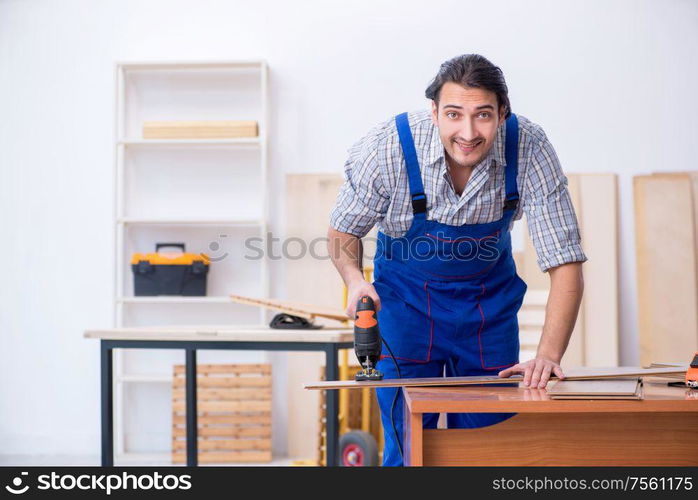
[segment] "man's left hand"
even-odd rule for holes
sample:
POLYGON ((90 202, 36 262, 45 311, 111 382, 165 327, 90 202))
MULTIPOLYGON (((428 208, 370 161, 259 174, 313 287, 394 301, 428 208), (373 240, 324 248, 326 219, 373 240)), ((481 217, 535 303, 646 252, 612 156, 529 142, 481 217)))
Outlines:
POLYGON ((525 386, 536 387, 541 389, 546 387, 552 373, 560 379, 564 379, 564 374, 559 364, 547 358, 541 357, 537 357, 523 363, 519 363, 513 366, 499 372, 498 376, 506 378, 516 373, 523 373, 523 381, 525 386))

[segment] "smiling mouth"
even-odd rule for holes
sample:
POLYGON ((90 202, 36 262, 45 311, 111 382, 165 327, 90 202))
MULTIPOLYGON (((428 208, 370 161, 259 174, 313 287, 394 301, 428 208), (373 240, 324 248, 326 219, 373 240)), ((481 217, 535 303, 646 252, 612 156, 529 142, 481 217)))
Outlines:
POLYGON ((455 141, 454 141, 461 151, 466 152, 471 152, 482 143, 482 140, 481 140, 474 143, 467 145, 469 144, 465 144, 455 141))

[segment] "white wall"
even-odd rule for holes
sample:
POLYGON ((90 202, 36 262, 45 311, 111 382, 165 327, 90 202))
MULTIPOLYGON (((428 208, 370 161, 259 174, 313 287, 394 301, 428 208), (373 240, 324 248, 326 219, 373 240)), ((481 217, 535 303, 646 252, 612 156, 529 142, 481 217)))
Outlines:
MULTIPOLYGON (((620 175, 621 225, 621 363, 638 363, 631 177, 649 171, 692 169, 698 107, 694 86, 698 78, 698 3, 691 0, 541 1, 379 1, 174 1, 5 0, 0 3, 0 197, 2 287, 0 291, 0 454, 96 454, 99 449, 98 349, 95 342, 82 339, 83 329, 112 325, 113 255, 113 64, 118 60, 266 58, 271 68, 272 109, 270 161, 273 193, 282 194, 285 173, 341 171, 347 147, 377 122, 399 112, 426 105, 422 92, 442 61, 460 53, 478 52, 500 65, 506 75, 514 110, 542 125, 555 146, 565 169, 570 172, 616 172, 620 175)), ((273 207, 274 229, 281 229, 283 201, 273 207)))

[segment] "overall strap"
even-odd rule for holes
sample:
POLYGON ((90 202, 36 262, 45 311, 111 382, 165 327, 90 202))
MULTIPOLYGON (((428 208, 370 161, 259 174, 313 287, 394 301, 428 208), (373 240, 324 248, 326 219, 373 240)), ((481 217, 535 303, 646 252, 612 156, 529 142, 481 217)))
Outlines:
POLYGON ((409 126, 408 115, 406 112, 396 116, 395 120, 401 146, 405 160, 411 197, 413 212, 415 216, 426 213, 427 204, 422 181, 421 176, 419 163, 412 134, 409 126))
POLYGON ((519 136, 518 121, 516 115, 512 113, 506 122, 505 157, 506 163, 505 180, 506 194, 504 210, 514 210, 518 207, 519 195, 517 187, 518 161, 518 140, 519 136))

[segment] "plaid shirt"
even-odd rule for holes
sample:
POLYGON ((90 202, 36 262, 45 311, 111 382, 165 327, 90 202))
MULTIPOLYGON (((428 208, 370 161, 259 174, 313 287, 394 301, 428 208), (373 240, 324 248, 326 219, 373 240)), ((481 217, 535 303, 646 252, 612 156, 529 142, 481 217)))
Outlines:
MULTIPOLYGON (((411 225, 413 217, 408 179, 394 119, 392 118, 373 129, 349 150, 349 157, 344 166, 345 180, 331 214, 330 225, 338 231, 364 237, 376 223, 379 230, 392 237, 403 236, 411 225)), ((519 158, 517 182, 521 202, 511 222, 520 219, 525 211, 532 241, 537 253, 538 264, 542 271, 570 262, 583 262, 587 259, 582 249, 577 221, 567 188, 567 180, 562 171, 556 153, 541 127, 518 114, 519 125, 519 158)), ((494 144, 487 156, 475 166, 461 196, 457 195, 450 180, 438 128, 433 125, 429 111, 409 112, 409 120, 419 160, 424 189, 427 199, 428 218, 449 225, 475 224, 492 222, 502 218, 505 195, 504 171, 506 166, 504 151, 505 125, 499 128, 494 144)))

